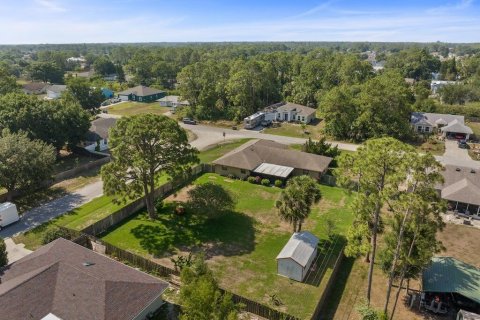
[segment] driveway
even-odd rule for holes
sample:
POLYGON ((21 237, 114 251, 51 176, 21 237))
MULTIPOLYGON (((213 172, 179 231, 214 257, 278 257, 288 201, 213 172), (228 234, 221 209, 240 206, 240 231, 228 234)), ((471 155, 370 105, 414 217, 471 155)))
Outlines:
POLYGON ((13 240, 10 238, 6 238, 5 241, 7 253, 8 261, 10 263, 12 263, 18 260, 31 253, 33 251, 24 248, 24 244, 15 244, 13 240))
POLYGON ((453 165, 469 167, 480 169, 480 162, 478 161, 472 160, 468 153, 468 149, 462 149, 458 147, 457 141, 453 140, 445 140, 445 148, 446 150, 443 156, 436 156, 437 160, 446 165, 453 165))
POLYGON ((15 235, 19 233, 27 231, 52 219, 68 212, 90 201, 94 198, 103 195, 103 181, 98 181, 85 186, 73 192, 24 213, 21 220, 5 228, 0 231, 0 237, 7 238, 15 235))

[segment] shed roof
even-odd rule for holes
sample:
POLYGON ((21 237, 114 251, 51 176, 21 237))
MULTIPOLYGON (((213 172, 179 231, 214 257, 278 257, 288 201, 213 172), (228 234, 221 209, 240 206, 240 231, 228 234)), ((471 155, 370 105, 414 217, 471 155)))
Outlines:
POLYGON ((149 87, 138 85, 140 86, 133 87, 118 93, 118 95, 127 95, 134 94, 137 96, 148 96, 163 93, 164 91, 149 87))
POLYGON ((319 242, 319 239, 311 233, 307 231, 301 231, 303 232, 294 233, 278 255, 276 259, 291 259, 295 261, 303 267, 305 267, 308 262, 310 258, 314 253, 317 246, 319 242))
POLYGON ((437 257, 432 259, 430 266, 423 272, 422 279, 422 286, 424 291, 431 292, 440 292, 449 293, 454 292, 460 294, 465 297, 480 303, 480 269, 451 257, 437 257))
POLYGON ((263 163, 257 167, 253 172, 266 175, 283 178, 287 178, 294 169, 295 168, 284 166, 267 163, 263 163))
POLYGON ((462 123, 457 119, 455 119, 446 126, 441 128, 441 131, 444 132, 451 132, 469 134, 473 134, 473 132, 471 128, 467 126, 462 123))
POLYGON ((159 297, 168 286, 167 283, 67 240, 60 238, 42 247, 25 257, 13 263, 0 273, 0 307, 2 319, 41 319, 50 313, 62 319, 133 319, 155 299, 159 297))

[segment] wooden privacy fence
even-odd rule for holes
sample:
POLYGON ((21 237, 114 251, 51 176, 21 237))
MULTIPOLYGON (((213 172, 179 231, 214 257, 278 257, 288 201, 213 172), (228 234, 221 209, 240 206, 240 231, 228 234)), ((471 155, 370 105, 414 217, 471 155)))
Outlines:
MULTIPOLYGON (((104 232, 133 215, 146 206, 143 197, 128 204, 122 208, 108 216, 90 225, 81 231, 85 233, 96 236, 104 232)), ((155 191, 156 198, 162 198, 189 182, 195 179, 204 172, 204 165, 200 164, 192 168, 190 172, 185 176, 174 179, 158 187, 155 191)))
MULTIPOLYGON (((92 249, 97 244, 105 247, 105 254, 115 258, 120 261, 153 275, 164 278, 171 282, 170 275, 179 276, 180 272, 174 269, 165 266, 151 260, 128 251, 124 250, 86 233, 81 232, 63 227, 60 227, 69 238, 74 242, 87 248, 92 249)), ((244 297, 230 292, 224 289, 220 288, 220 291, 224 294, 230 294, 234 302, 238 304, 242 304, 243 309, 241 310, 272 320, 300 320, 300 319, 244 297)), ((172 284, 177 285, 177 283, 172 284)))

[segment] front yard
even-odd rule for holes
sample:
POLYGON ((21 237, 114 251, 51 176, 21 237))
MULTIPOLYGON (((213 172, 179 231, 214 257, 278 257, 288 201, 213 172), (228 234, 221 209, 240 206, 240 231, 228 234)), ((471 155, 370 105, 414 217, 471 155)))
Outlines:
POLYGON ((171 109, 167 107, 161 107, 159 102, 146 103, 127 101, 129 102, 124 102, 113 105, 107 108, 109 114, 124 116, 131 116, 137 114, 151 113, 156 114, 163 114, 169 111, 171 109))
POLYGON ((205 174, 193 183, 200 184, 211 182, 221 185, 232 193, 237 202, 234 210, 214 220, 205 220, 188 212, 183 217, 173 213, 174 201, 182 202, 187 200, 187 187, 166 199, 164 207, 156 220, 150 221, 144 210, 103 236, 103 240, 121 248, 156 260, 168 266, 173 266, 170 257, 192 251, 205 251, 209 263, 223 288, 302 318, 309 318, 313 312, 332 271, 332 267, 344 243, 343 235, 352 221, 352 213, 348 207, 351 197, 339 188, 320 186, 323 198, 313 210, 311 217, 306 221, 304 229, 312 232, 322 239, 320 254, 316 262, 316 269, 307 278, 307 283, 295 282, 276 274, 276 257, 291 235, 291 226, 280 220, 274 205, 281 189, 273 187, 265 187, 238 180, 231 180, 215 174, 205 174), (335 221, 338 236, 331 242, 326 241, 325 228, 326 218, 335 221), (274 304, 275 297, 280 304, 274 304))
POLYGON ((272 134, 291 137, 306 138, 310 137, 313 139, 319 139, 323 134, 324 121, 317 120, 303 127, 301 124, 293 123, 281 123, 279 127, 270 127, 263 130, 263 133, 272 134))

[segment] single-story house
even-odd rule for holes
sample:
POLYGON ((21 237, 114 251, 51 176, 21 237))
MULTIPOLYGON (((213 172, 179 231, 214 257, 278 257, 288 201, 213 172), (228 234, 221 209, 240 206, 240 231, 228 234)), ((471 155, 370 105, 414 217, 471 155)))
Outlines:
POLYGON ((449 202, 449 209, 476 219, 480 219, 480 169, 450 165, 445 165, 445 169, 441 172, 445 182, 441 185, 437 186, 442 198, 449 202))
POLYGON ((284 180, 292 176, 304 175, 308 175, 315 179, 319 179, 327 170, 333 158, 288 149, 287 145, 268 140, 252 140, 231 151, 213 162, 213 171, 218 174, 223 175, 233 175, 239 178, 246 178, 251 175, 264 177, 273 180, 277 179, 284 180))
POLYGON ((165 92, 161 90, 140 85, 123 91, 118 93, 118 97, 123 101, 151 102, 155 101, 165 96, 165 92))
POLYGON ((468 139, 473 132, 472 129, 465 125, 465 121, 464 116, 445 114, 417 112, 413 112, 411 115, 411 124, 415 132, 420 133, 428 133, 441 132, 443 137, 461 139, 468 139))
POLYGON ((27 83, 22 86, 22 89, 25 94, 31 94, 36 95, 43 94, 45 93, 48 86, 49 85, 43 82, 29 82, 31 83, 27 83))
POLYGON ((170 95, 168 96, 166 96, 158 100, 160 104, 160 106, 165 107, 170 107, 174 108, 178 107, 187 106, 189 105, 189 102, 186 100, 182 100, 181 101, 180 96, 170 95))
POLYGON ((422 290, 425 296, 425 305, 429 306, 433 298, 439 302, 443 302, 447 307, 449 305, 455 309, 462 309, 476 313, 480 312, 480 269, 476 267, 451 257, 436 257, 431 260, 430 265, 422 272, 422 290))
POLYGON ((319 241, 319 239, 311 233, 306 231, 294 233, 286 244, 276 258, 277 262, 277 274, 278 274, 297 281, 302 282, 305 278, 317 254, 317 248, 319 241))
POLYGON ((313 121, 316 117, 316 109, 301 105, 288 102, 280 102, 267 107, 262 111, 257 112, 254 114, 244 119, 244 127, 247 129, 252 129, 260 125, 262 121, 272 122, 273 121, 286 122, 290 122, 294 121, 303 123, 307 124, 313 121))
POLYGON ((0 272, 0 319, 30 319, 34 320, 49 319, 70 319, 141 320, 146 319, 153 313, 158 310, 163 303, 162 294, 168 286, 166 282, 142 272, 67 240, 60 238, 38 249, 34 252, 11 264, 0 272))
POLYGON ((66 91, 67 87, 66 85, 51 85, 46 88, 46 92, 47 94, 46 99, 52 100, 50 99, 56 99, 60 98, 61 94, 65 91, 66 91))
POLYGON ((108 143, 109 129, 116 124, 117 119, 113 118, 99 118, 91 122, 91 126, 86 136, 83 144, 85 149, 91 152, 101 152, 109 149, 108 143))
POLYGON ((112 98, 114 97, 114 93, 113 90, 112 90, 108 88, 101 88, 102 93, 105 98, 108 99, 112 98))

